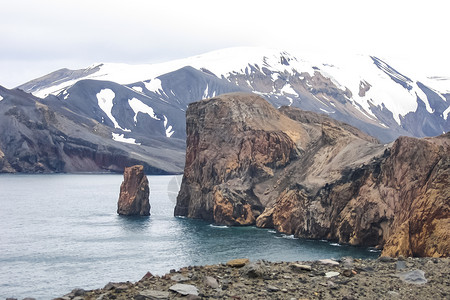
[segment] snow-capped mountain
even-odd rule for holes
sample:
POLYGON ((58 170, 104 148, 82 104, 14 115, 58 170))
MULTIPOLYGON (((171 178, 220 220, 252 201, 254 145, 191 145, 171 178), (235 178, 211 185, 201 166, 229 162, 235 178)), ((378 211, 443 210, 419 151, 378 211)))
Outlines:
POLYGON ((407 135, 420 137, 438 135, 450 130, 450 85, 450 80, 443 78, 430 78, 419 80, 402 73, 384 61, 374 56, 354 56, 322 57, 261 48, 231 48, 166 63, 143 65, 109 64, 95 64, 85 69, 74 71, 63 69, 19 86, 23 90, 41 98, 44 103, 58 99, 60 106, 88 116, 112 128, 111 138, 117 141, 146 145, 152 144, 154 139, 162 142, 175 139, 185 140, 185 124, 184 113, 187 105, 191 102, 228 92, 245 91, 260 94, 276 107, 287 105, 326 114, 336 119, 353 125, 385 142, 389 142, 401 135, 407 135))

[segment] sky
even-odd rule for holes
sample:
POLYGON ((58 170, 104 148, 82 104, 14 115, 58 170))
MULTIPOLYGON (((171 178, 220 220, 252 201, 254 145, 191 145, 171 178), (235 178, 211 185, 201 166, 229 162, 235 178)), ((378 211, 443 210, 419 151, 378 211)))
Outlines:
POLYGON ((111 62, 135 64, 154 63, 192 56, 223 48, 245 46, 276 48, 298 53, 318 53, 325 56, 330 53, 367 54, 382 58, 399 71, 408 75, 412 73, 424 76, 450 76, 450 44, 448 15, 450 4, 447 0, 408 1, 400 0, 358 1, 338 0, 279 0, 275 1, 231 0, 224 1, 184 0, 16 0, 3 2, 0 11, 0 85, 11 88, 61 68, 80 69, 101 62, 111 62))

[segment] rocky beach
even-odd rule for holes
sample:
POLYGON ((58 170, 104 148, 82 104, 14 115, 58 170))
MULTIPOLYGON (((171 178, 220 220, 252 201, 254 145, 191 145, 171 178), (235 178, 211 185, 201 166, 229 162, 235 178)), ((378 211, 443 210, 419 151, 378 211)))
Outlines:
POLYGON ((287 262, 250 261, 246 259, 238 259, 215 265, 195 266, 188 266, 161 276, 154 276, 148 272, 139 282, 108 283, 104 288, 87 291, 80 289, 75 289, 70 293, 54 300, 109 299, 134 299, 138 300, 151 299, 349 299, 450 299, 450 258, 394 258, 382 256, 374 260, 361 260, 348 257, 338 260, 327 259, 315 261, 287 262))

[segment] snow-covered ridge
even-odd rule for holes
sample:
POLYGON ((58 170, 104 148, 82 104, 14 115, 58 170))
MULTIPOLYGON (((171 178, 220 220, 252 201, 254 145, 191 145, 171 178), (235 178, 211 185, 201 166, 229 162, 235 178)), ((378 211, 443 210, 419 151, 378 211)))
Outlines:
MULTIPOLYGON (((419 97, 424 103, 428 112, 433 112, 426 94, 419 87, 416 79, 408 77, 398 71, 381 59, 372 56, 356 55, 337 55, 324 57, 317 55, 288 52, 274 49, 247 47, 236 47, 210 52, 205 54, 158 64, 129 65, 112 63, 94 64, 88 68, 99 70, 89 74, 85 77, 61 82, 34 92, 35 96, 44 97, 49 94, 55 94, 72 85, 78 80, 85 79, 112 81, 123 85, 142 82, 147 90, 161 95, 165 95, 159 76, 189 66, 201 70, 207 70, 220 78, 228 79, 231 75, 241 74, 248 75, 255 69, 264 73, 269 72, 273 83, 281 76, 287 74, 291 75, 303 73, 307 73, 313 77, 316 71, 328 78, 339 88, 343 91, 349 90, 351 94, 349 100, 357 109, 370 118, 375 117, 371 110, 371 106, 384 107, 391 111, 396 122, 400 124, 402 116, 417 109, 419 97), (360 90, 362 83, 370 88, 361 95, 360 90)), ((279 92, 289 97, 290 101, 299 94, 287 83, 279 92)), ((450 91, 450 79, 428 79, 436 84, 432 88, 441 91, 447 83, 450 91), (442 84, 437 89, 437 83, 442 84)), ((102 108, 110 119, 114 122, 112 117, 109 113, 109 102, 105 101, 102 108)), ((135 91, 142 92, 142 87, 133 87, 135 91)), ((205 90, 204 97, 209 94, 208 85, 205 90)), ((118 124, 114 123, 117 128, 118 124)))
POLYGON ((429 77, 419 80, 423 83, 434 90, 434 91, 438 92, 442 94, 450 94, 450 77, 440 76, 432 76, 434 77, 429 77))

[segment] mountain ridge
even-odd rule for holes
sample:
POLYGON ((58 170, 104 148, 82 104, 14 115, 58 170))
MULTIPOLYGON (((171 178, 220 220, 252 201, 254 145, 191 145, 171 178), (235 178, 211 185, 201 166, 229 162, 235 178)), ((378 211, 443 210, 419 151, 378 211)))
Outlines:
MULTIPOLYGON (((407 76, 378 58, 371 56, 351 56, 342 58, 304 57, 273 49, 255 48, 230 48, 188 58, 152 65, 95 64, 85 69, 75 70, 62 69, 22 85, 18 88, 38 96, 33 101, 44 104, 52 111, 69 118, 92 120, 84 124, 88 132, 100 126, 104 129, 102 137, 116 144, 119 148, 131 145, 153 148, 150 155, 159 160, 163 157, 170 162, 176 161, 175 168, 170 167, 171 172, 182 172, 185 151, 186 131, 185 113, 189 104, 202 99, 206 99, 233 92, 249 92, 263 97, 275 108, 288 106, 318 113, 353 126, 384 143, 389 143, 401 136, 412 136, 419 137, 439 135, 450 130, 450 94, 442 94, 411 76, 407 76)), ((3 96, 11 99, 13 89, 3 96)))

